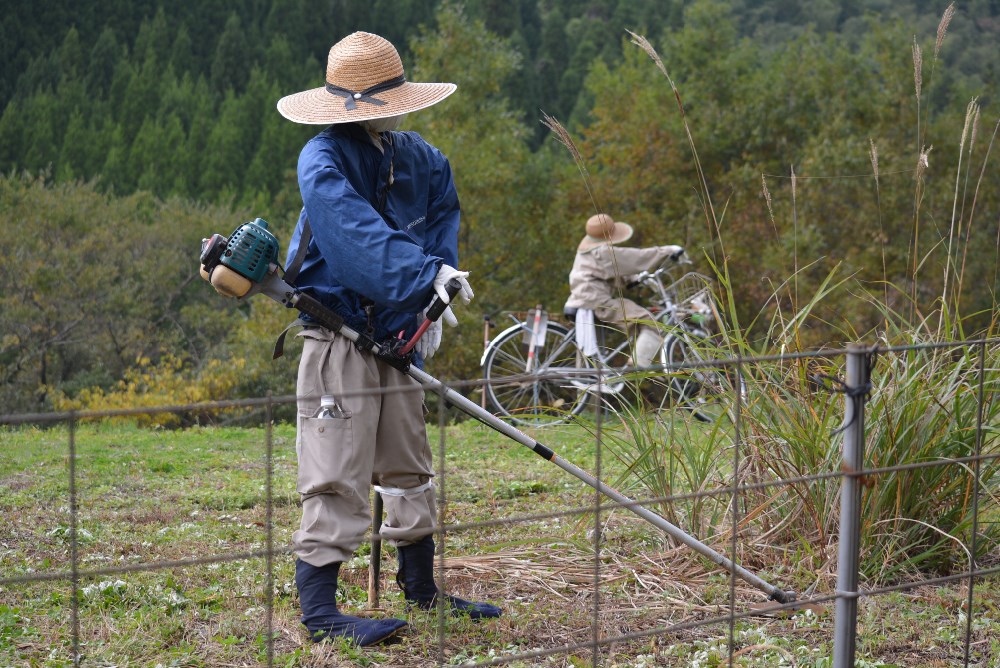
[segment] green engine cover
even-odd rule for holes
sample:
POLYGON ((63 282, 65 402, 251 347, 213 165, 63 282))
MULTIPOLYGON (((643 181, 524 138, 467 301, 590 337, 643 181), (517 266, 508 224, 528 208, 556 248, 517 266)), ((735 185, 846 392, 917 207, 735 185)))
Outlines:
POLYGON ((277 263, 279 245, 277 239, 268 229, 268 223, 263 219, 258 217, 252 222, 245 223, 231 234, 220 262, 253 282, 259 282, 266 274, 271 263, 277 263))

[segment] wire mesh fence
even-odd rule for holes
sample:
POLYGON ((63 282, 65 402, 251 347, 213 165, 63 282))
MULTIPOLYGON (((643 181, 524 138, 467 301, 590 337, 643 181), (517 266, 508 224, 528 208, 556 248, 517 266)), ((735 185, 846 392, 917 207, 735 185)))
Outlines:
MULTIPOLYGON (((605 404, 560 428, 521 431, 512 427, 454 434, 455 415, 477 417, 478 400, 456 407, 447 390, 474 397, 482 383, 425 384, 420 390, 438 395, 433 416, 439 553, 435 563, 438 583, 446 592, 488 599, 498 591, 504 618, 476 626, 452 619, 441 609, 419 620, 404 641, 372 660, 382 665, 646 666, 650 665, 855 665, 873 630, 859 605, 898 605, 895 596, 946 588, 955 623, 947 634, 911 635, 909 650, 943 656, 947 665, 1000 666, 991 615, 1000 563, 998 523, 1000 340, 984 339, 953 343, 874 347, 705 361, 737 379, 726 421, 692 427, 692 418, 676 405, 649 412, 605 404), (476 449, 455 458, 485 433, 525 446, 524 457, 560 469, 539 486, 546 500, 527 482, 503 472, 508 485, 479 505, 493 472, 490 455, 476 449), (806 630, 824 646, 821 655, 801 656, 775 645, 762 664, 747 663, 770 644, 753 633, 776 618, 788 632, 806 630), (528 634, 525 626, 553 629, 528 634)), ((149 633, 192 647, 244 642, 254 645, 240 665, 310 665, 316 654, 297 621, 295 586, 289 581, 290 529, 297 521, 293 426, 276 424, 272 412, 297 400, 284 396, 122 410, 0 416, 9 445, 1 501, 9 517, 0 533, 0 663, 14 665, 112 665, 97 649, 110 638, 149 633), (150 431, 162 452, 148 472, 177 474, 182 484, 159 489, 128 468, 123 443, 99 438, 101 423, 151 414, 192 412, 243 425, 256 421, 250 456, 232 464, 247 447, 214 443, 200 469, 226 489, 224 501, 199 499, 188 523, 176 508, 188 508, 189 492, 207 481, 180 472, 204 438, 226 440, 230 432, 191 430, 179 447, 174 432, 150 431), (142 593, 175 616, 173 631, 123 621, 144 614, 123 577, 155 574, 142 593), (12 448, 35 448, 41 433, 51 451, 46 475, 19 469, 12 448), (111 555, 101 548, 102 517, 124 532, 146 526, 111 555), (198 568, 220 573, 195 595, 174 583, 198 568), (31 600, 50 613, 45 632, 29 638, 31 600), (224 529, 199 539, 197 515, 204 507, 224 529), (238 616, 223 614, 234 603, 244 609, 238 616)), ((392 590, 393 565, 374 529, 345 578, 346 606, 365 616, 409 615, 392 590)), ((129 642, 117 641, 115 659, 128 666, 129 642)), ((331 655, 358 662, 348 646, 332 645, 331 655)))

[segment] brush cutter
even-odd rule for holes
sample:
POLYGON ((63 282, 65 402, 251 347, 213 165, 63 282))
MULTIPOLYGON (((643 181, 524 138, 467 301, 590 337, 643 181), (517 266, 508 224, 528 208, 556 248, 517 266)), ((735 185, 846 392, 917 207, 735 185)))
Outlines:
MULTIPOLYGON (((529 449, 680 542, 768 595, 768 599, 783 604, 781 611, 815 606, 797 602, 795 592, 782 590, 737 564, 658 515, 561 457, 551 449, 495 416, 421 369, 411 365, 413 345, 423 331, 418 331, 410 341, 391 339, 385 342, 376 342, 372 338, 349 327, 338 314, 309 295, 286 283, 278 274, 278 242, 262 218, 239 226, 228 238, 218 234, 202 241, 200 274, 224 296, 242 300, 259 293, 307 315, 318 324, 351 340, 360 350, 370 352, 427 388, 439 394, 453 406, 480 422, 529 449)), ((436 297, 428 314, 428 321, 440 316, 447 304, 436 297)), ((754 606, 764 613, 765 606, 754 606)))

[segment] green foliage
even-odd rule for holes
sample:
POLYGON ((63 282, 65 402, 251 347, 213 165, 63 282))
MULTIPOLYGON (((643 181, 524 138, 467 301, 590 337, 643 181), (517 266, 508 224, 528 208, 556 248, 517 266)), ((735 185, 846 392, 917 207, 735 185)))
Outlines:
POLYGON ((0 246, 0 262, 9 269, 0 276, 0 375, 3 379, 0 402, 7 411, 31 411, 48 407, 50 388, 82 389, 81 378, 102 379, 98 385, 106 388, 142 357, 155 361, 167 352, 195 368, 208 363, 238 318, 238 312, 219 300, 196 275, 200 240, 214 229, 232 231, 234 213, 178 200, 160 201, 143 192, 126 198, 112 198, 98 192, 93 184, 47 184, 42 178, 12 177, 0 179, 0 199, 3 203, 0 236, 8 241, 0 246))

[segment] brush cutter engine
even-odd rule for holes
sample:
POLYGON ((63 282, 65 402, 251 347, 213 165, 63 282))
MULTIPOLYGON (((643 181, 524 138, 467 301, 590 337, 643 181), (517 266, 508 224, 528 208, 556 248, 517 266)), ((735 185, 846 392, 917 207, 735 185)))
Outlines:
POLYGON ((278 240, 268 229, 268 222, 258 217, 254 221, 242 224, 228 238, 220 234, 215 234, 202 242, 200 273, 222 296, 240 298, 248 295, 256 283, 260 283, 277 264, 278 254, 278 240))

